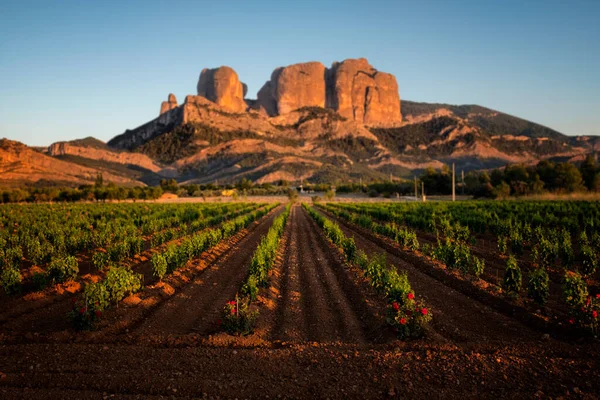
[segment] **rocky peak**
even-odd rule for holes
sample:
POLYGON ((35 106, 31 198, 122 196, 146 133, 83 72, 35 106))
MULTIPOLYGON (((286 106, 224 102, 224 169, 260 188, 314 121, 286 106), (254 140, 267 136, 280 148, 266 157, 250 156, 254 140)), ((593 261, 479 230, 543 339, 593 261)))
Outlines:
POLYGON ((259 92, 257 101, 258 107, 263 109, 271 116, 282 115, 303 107, 319 107, 324 108, 326 103, 326 85, 325 78, 326 68, 321 62, 307 62, 276 69, 271 76, 271 80, 267 82, 259 92))
POLYGON ((168 101, 165 101, 161 103, 161 108, 159 116, 166 112, 175 108, 178 106, 177 100, 174 94, 170 93, 168 97, 168 101))
POLYGON ((202 69, 197 86, 197 91, 198 95, 204 97, 209 100, 230 111, 235 112, 242 112, 246 110, 247 106, 244 100, 244 84, 240 82, 237 73, 231 68, 226 66, 222 66, 214 69, 202 69))
POLYGON ((396 80, 393 75, 377 71, 365 58, 345 60, 341 63, 335 62, 329 70, 320 62, 301 63, 275 69, 270 78, 260 90, 254 107, 263 110, 270 116, 282 115, 303 107, 319 107, 333 109, 346 118, 362 123, 373 125, 393 125, 401 122, 400 99, 396 80))
POLYGON ((392 74, 380 72, 371 66, 365 58, 358 59, 348 59, 332 65, 330 76, 332 93, 330 106, 344 117, 367 124, 388 124, 399 123, 401 119, 400 99, 396 79, 392 74))

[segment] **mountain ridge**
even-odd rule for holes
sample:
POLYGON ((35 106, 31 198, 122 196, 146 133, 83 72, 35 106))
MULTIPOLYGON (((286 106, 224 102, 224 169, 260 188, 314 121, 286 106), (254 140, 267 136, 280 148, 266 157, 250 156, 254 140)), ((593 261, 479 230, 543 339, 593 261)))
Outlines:
MULTIPOLYGON (((276 69, 264 86, 258 100, 245 99, 247 87, 229 66, 203 70, 198 81, 198 95, 188 95, 180 105, 172 93, 161 103, 158 117, 114 137, 106 143, 91 137, 72 141, 52 143, 44 156, 62 162, 61 167, 106 173, 109 179, 136 184, 155 184, 166 177, 183 183, 233 182, 248 179, 262 183, 284 180, 323 183, 378 180, 411 176, 429 168, 439 168, 454 162, 459 170, 489 169, 512 163, 532 164, 545 159, 579 160, 586 154, 600 150, 600 136, 568 136, 545 126, 478 105, 461 105, 400 101, 395 76, 375 70, 366 59, 351 59, 335 64, 329 70, 319 63, 302 63, 276 69)), ((88 181, 63 172, 61 180, 72 178, 73 185, 88 181)), ((34 157, 29 157, 30 169, 41 171, 35 165, 34 157)), ((40 163, 50 167, 48 159, 40 158, 40 163)), ((32 174, 32 181, 40 175, 32 174)))

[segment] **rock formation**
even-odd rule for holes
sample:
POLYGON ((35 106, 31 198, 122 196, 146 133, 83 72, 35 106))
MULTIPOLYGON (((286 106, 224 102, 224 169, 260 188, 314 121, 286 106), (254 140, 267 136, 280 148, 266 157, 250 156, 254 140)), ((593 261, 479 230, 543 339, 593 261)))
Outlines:
POLYGON ((246 110, 247 106, 244 100, 244 84, 241 83, 236 72, 232 68, 225 66, 213 69, 203 69, 200 75, 197 90, 198 95, 203 97, 217 104, 227 110, 233 112, 242 112, 246 110))
POLYGON ((330 107, 337 111, 342 116, 356 121, 368 124, 383 124, 396 123, 401 121, 400 101, 397 82, 393 75, 377 71, 370 65, 365 58, 359 59, 348 59, 338 64, 334 63, 330 71, 332 93, 330 99, 330 107))
POLYGON ((270 79, 258 93, 258 103, 270 116, 286 114, 301 107, 316 106, 324 108, 326 104, 326 85, 325 78, 326 68, 321 62, 309 62, 305 63, 296 64, 283 68, 279 68, 274 71, 270 79))
POLYGON ((349 59, 339 63, 334 63, 330 69, 326 69, 323 64, 316 62, 302 63, 276 69, 272 74, 271 79, 260 89, 255 107, 264 110, 270 116, 283 115, 301 107, 314 106, 334 109, 344 117, 364 124, 395 124, 401 122, 400 101, 397 82, 393 75, 377 71, 365 58, 349 59))
POLYGON ((177 107, 178 105, 177 100, 174 94, 169 94, 168 99, 168 101, 162 102, 161 105, 160 115, 164 113, 177 107))

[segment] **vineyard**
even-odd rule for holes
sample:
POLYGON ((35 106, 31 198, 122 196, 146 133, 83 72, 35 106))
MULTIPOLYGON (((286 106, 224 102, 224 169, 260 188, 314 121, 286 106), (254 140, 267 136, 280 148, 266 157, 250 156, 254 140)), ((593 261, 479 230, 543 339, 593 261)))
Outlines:
POLYGON ((502 397, 560 396, 575 393, 585 397, 600 392, 597 368, 600 301, 600 204, 591 202, 509 202, 437 203, 215 203, 41 204, 0 206, 0 388, 3 398, 19 398, 24 391, 50 398, 66 397, 93 398, 114 394, 141 396, 223 397, 308 396, 353 397, 457 396, 496 393, 502 397))

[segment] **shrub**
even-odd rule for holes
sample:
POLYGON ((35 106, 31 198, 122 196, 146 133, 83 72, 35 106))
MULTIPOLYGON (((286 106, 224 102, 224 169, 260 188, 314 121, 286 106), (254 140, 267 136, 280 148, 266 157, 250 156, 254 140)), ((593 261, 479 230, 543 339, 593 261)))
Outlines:
POLYGON ((598 262, 597 256, 591 246, 587 245, 583 245, 581 249, 582 254, 581 273, 585 276, 590 276, 594 274, 597 268, 598 262))
POLYGON ((77 260, 74 256, 67 256, 53 259, 48 267, 47 272, 49 280, 55 283, 61 283, 66 281, 71 280, 76 278, 79 272, 79 268, 77 260))
POLYGON ((521 233, 517 229, 513 229, 510 233, 509 242, 510 240, 510 246, 513 253, 519 255, 523 253, 523 239, 521 233))
POLYGON ((403 301, 394 301, 387 306, 386 313, 386 322, 397 330, 397 334, 400 339, 415 338, 421 337, 425 332, 425 328, 432 318, 431 312, 422 304, 416 301, 412 292, 406 295, 403 301))
POLYGON ((596 336, 600 333, 600 321, 599 317, 600 313, 600 293, 595 298, 590 296, 587 297, 585 303, 581 308, 572 311, 573 316, 570 322, 575 323, 581 328, 596 336))
POLYGON ((413 293, 406 272, 398 273, 396 269, 392 268, 385 268, 383 276, 383 283, 384 293, 388 301, 404 302, 409 293, 413 293))
POLYGON ((364 271, 367 267, 369 262, 368 257, 364 251, 362 250, 358 250, 355 259, 355 264, 359 266, 364 271))
POLYGON ((108 272, 104 284, 109 294, 110 301, 116 304, 128 294, 130 293, 134 293, 141 289, 143 281, 143 277, 141 274, 137 274, 126 268, 117 268, 111 267, 108 272))
POLYGON ((355 243, 354 238, 349 238, 347 237, 342 240, 342 247, 344 251, 344 253, 348 262, 353 262, 356 256, 356 254, 357 248, 355 243))
POLYGON ((597 294, 595 298, 589 296, 587 286, 580 274, 574 272, 568 271, 565 276, 565 281, 563 289, 565 302, 570 307, 570 318, 569 323, 590 332, 595 335, 598 335, 600 328, 600 322, 598 318, 600 313, 600 294, 597 294))
POLYGON ((522 276, 521 271, 514 256, 511 255, 507 261, 505 272, 504 276, 503 287, 507 294, 512 295, 517 295, 521 288, 522 282, 522 276))
POLYGON ((223 309, 222 320, 221 326, 224 331, 233 335, 247 335, 253 332, 256 320, 258 316, 258 311, 251 311, 249 307, 249 301, 244 299, 240 300, 236 295, 236 299, 228 302, 223 309))
POLYGON ((588 296, 588 288, 580 274, 574 272, 568 271, 565 275, 565 280, 563 288, 563 292, 565 301, 568 306, 572 309, 576 310, 580 308, 584 305, 586 300, 588 296))
POLYGON ((469 273, 471 268, 471 255, 469 246, 467 244, 458 242, 451 241, 451 239, 447 237, 443 243, 438 240, 438 247, 433 252, 433 258, 442 262, 450 269, 458 269, 465 274, 469 273))
POLYGON ((419 243, 415 232, 409 230, 405 228, 401 228, 396 230, 395 239, 400 245, 414 251, 419 249, 419 243))
POLYGON ((500 253, 504 255, 508 254, 507 253, 507 237, 503 236, 502 236, 498 238, 498 248, 500 253))
POLYGON ((95 322, 102 316, 102 311, 109 307, 110 301, 109 294, 103 282, 99 282, 97 283, 91 283, 85 287, 83 295, 73 303, 73 308, 69 315, 75 329, 81 330, 93 328, 95 322))
POLYGON ((560 247, 559 251, 561 259, 562 264, 565 269, 570 269, 573 263, 574 255, 573 249, 572 247, 571 236, 569 231, 563 228, 560 239, 559 246, 560 247))
POLYGON ((250 275, 247 280, 245 284, 242 287, 241 291, 242 295, 248 297, 249 301, 255 301, 258 295, 259 290, 258 285, 258 280, 254 275, 250 275))
POLYGON ((159 253, 157 253, 153 255, 152 260, 152 264, 153 276, 157 277, 159 280, 163 280, 162 279, 167 272, 167 261, 164 255, 159 253))
POLYGON ((92 257, 92 262, 95 268, 101 271, 105 269, 108 266, 109 262, 109 256, 106 252, 98 252, 94 253, 92 257))
POLYGON ((8 248, 4 250, 4 264, 3 262, 4 267, 15 268, 19 269, 21 260, 23 257, 22 249, 18 246, 14 246, 8 248))
POLYGON ((555 262, 558 255, 558 245, 555 241, 542 237, 539 241, 539 264, 545 268, 549 268, 553 266, 555 262))
POLYGON ((27 255, 32 264, 37 265, 42 265, 44 258, 43 249, 41 244, 38 238, 29 238, 27 242, 27 255))
POLYGON ((21 285, 22 279, 21 274, 19 269, 13 266, 5 266, 0 275, 0 282, 5 292, 10 295, 19 293, 21 289, 21 285))
POLYGON ((549 277, 545 268, 543 267, 539 267, 532 272, 530 276, 527 288, 528 292, 528 297, 530 298, 541 307, 545 306, 549 293, 549 277))
POLYGON ((485 262, 484 260, 477 257, 473 256, 471 260, 471 271, 474 276, 478 277, 484 272, 485 266, 485 262))

